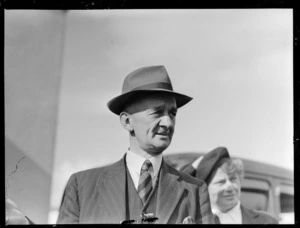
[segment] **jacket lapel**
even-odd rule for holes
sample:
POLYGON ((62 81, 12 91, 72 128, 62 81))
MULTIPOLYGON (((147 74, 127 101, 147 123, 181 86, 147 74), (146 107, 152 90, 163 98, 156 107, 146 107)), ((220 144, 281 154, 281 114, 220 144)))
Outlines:
POLYGON ((252 211, 245 208, 241 205, 242 219, 242 224, 252 224, 256 223, 254 222, 255 218, 254 217, 256 216, 252 211))
POLYGON ((107 171, 103 176, 103 180, 99 180, 99 186, 98 188, 99 194, 102 198, 102 202, 106 217, 105 220, 109 220, 113 221, 118 222, 125 220, 126 215, 125 188, 126 175, 125 160, 125 155, 121 160, 114 164, 112 168, 107 171), (112 218, 110 219, 106 218, 108 214, 112 218))
POLYGON ((178 203, 183 193, 185 188, 181 185, 178 184, 177 180, 179 176, 172 173, 170 171, 167 165, 163 160, 159 178, 158 196, 156 209, 158 220, 159 218, 159 223, 163 224, 168 223, 168 222, 178 203))

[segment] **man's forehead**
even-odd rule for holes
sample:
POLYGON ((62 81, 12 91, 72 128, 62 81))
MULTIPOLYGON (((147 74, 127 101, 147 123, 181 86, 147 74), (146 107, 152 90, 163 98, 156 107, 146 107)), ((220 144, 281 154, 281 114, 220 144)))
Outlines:
POLYGON ((129 107, 127 107, 131 110, 129 111, 133 113, 144 111, 151 109, 168 108, 173 109, 177 109, 176 101, 174 96, 168 94, 166 95, 160 95, 152 94, 154 95, 149 95, 137 98, 134 102, 133 101, 129 107))
POLYGON ((162 109, 168 108, 173 109, 177 109, 176 104, 172 103, 161 103, 163 104, 159 104, 151 106, 151 109, 157 110, 162 109))

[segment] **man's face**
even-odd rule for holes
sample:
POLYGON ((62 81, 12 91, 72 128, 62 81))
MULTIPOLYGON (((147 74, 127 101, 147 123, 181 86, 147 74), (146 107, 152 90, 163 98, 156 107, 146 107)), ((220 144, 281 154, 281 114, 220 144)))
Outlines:
POLYGON ((213 208, 216 207, 222 212, 226 212, 231 209, 236 205, 239 200, 240 196, 240 189, 241 189, 240 185, 240 180, 237 174, 236 173, 231 175, 226 174, 221 168, 218 168, 215 175, 212 180, 208 187, 209 194, 210 196, 210 200, 213 208))
POLYGON ((155 94, 151 94, 140 100, 132 104, 130 108, 131 112, 131 117, 134 135, 133 140, 131 147, 139 147, 135 149, 141 149, 149 154, 154 155, 161 153, 170 145, 174 131, 175 125, 175 119, 177 111, 177 107, 176 102, 174 97, 168 94, 159 95, 155 94))

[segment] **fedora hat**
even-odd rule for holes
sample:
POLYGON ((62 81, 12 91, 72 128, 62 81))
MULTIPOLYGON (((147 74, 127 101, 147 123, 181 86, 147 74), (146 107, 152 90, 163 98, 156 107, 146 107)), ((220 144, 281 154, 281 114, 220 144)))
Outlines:
POLYGON ((121 95, 118 96, 110 100, 107 104, 108 108, 114 113, 118 115, 122 112, 125 106, 128 102, 133 100, 135 97, 140 96, 144 93, 149 92, 163 92, 171 94, 175 97, 177 108, 181 107, 193 99, 190 97, 173 91, 172 83, 164 66, 150 66, 137 69, 126 76, 123 83, 122 91, 121 95))
POLYGON ((218 147, 204 155, 197 168, 196 173, 196 177, 205 181, 207 185, 209 184, 213 177, 214 171, 227 161, 231 159, 230 158, 227 148, 223 147, 218 147))

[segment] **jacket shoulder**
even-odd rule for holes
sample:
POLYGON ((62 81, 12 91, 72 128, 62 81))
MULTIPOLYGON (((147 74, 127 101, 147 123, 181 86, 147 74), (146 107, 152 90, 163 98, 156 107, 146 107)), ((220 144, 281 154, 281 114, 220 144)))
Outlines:
POLYGON ((191 185, 195 185, 200 187, 202 186, 206 186, 206 183, 201 179, 199 179, 188 174, 184 172, 176 170, 176 169, 167 164, 170 173, 171 173, 175 175, 179 176, 179 179, 187 184, 191 185))
POLYGON ((263 223, 272 224, 278 224, 278 220, 270 214, 267 212, 263 211, 253 210, 253 214, 254 213, 261 219, 259 220, 263 220, 265 222, 263 223))
POLYGON ((107 173, 113 170, 116 170, 121 166, 122 162, 121 160, 112 164, 101 167, 97 167, 85 170, 80 171, 72 174, 69 180, 70 181, 74 179, 76 179, 76 182, 79 184, 85 184, 89 183, 90 184, 95 181, 97 180, 107 173))
POLYGON ((267 212, 263 211, 250 209, 246 208, 241 205, 242 214, 243 218, 243 223, 246 224, 278 224, 278 220, 272 216, 272 215, 267 212))

